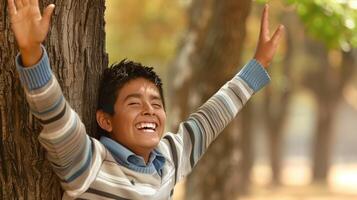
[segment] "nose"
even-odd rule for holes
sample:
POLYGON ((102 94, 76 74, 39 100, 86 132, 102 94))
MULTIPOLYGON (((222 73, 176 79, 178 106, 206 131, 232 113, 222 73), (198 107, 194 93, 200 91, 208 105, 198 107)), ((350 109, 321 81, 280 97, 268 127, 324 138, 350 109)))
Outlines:
POLYGON ((154 115, 154 110, 153 106, 149 103, 144 103, 143 110, 143 115, 154 115))

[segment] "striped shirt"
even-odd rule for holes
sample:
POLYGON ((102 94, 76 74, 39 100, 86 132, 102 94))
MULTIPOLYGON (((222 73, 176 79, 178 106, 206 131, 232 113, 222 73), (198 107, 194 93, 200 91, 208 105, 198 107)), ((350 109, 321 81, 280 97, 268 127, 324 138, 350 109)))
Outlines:
POLYGON ((60 87, 50 68, 49 60, 45 49, 43 48, 43 56, 37 64, 26 69, 22 65, 20 55, 16 59, 17 68, 25 91, 26 97, 32 113, 39 120, 43 127, 38 139, 46 150, 48 159, 59 178, 64 192, 63 199, 149 199, 162 200, 171 199, 172 194, 175 183, 179 181, 189 173, 206 150, 210 144, 235 116, 252 95, 270 81, 269 75, 259 63, 253 59, 235 76, 195 112, 190 115, 186 121, 181 122, 177 133, 166 133, 159 143, 155 151, 163 164, 158 170, 150 170, 148 166, 129 167, 116 159, 122 151, 110 151, 107 146, 95 139, 88 136, 85 127, 75 111, 70 106, 64 98, 60 87))

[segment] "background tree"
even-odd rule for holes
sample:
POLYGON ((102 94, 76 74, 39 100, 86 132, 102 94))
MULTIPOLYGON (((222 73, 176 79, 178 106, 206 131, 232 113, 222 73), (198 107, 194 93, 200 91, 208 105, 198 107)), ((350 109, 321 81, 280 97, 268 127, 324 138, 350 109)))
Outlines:
POLYGON ((352 6, 352 1, 339 1, 299 0, 287 0, 285 1, 296 6, 297 13, 304 24, 307 32, 311 37, 306 39, 306 49, 307 53, 310 57, 309 61, 310 69, 306 71, 304 82, 305 86, 311 89, 315 95, 318 106, 317 117, 317 122, 313 147, 313 180, 317 182, 326 182, 331 160, 332 126, 338 103, 341 98, 343 89, 352 76, 356 67, 355 58, 353 54, 353 48, 357 46, 357 12, 352 6), (332 49, 337 49, 341 58, 340 63, 335 60, 331 62, 330 55, 332 49))
POLYGON ((337 109, 341 99, 343 90, 346 85, 352 76, 353 72, 356 68, 355 58, 352 51, 348 52, 341 52, 342 60, 340 64, 337 68, 330 63, 328 58, 329 52, 327 48, 323 44, 316 41, 308 40, 306 43, 306 51, 314 58, 315 62, 310 63, 315 69, 307 73, 304 83, 314 93, 318 106, 317 121, 313 146, 313 181, 322 183, 326 183, 331 161, 331 156, 333 143, 332 142, 333 137, 332 133, 334 121, 337 109))
MULTIPOLYGON (((331 160, 333 123, 342 94, 343 89, 351 78, 356 67, 355 58, 352 48, 357 47, 357 15, 352 5, 352 1, 348 1, 292 0, 284 0, 285 5, 293 5, 293 9, 286 9, 282 10, 283 14, 282 21, 287 27, 286 46, 280 69, 282 84, 271 84, 266 90, 266 96, 264 100, 264 111, 263 115, 269 142, 270 162, 272 170, 272 184, 279 183, 283 151, 282 145, 284 121, 286 121, 288 116, 288 105, 290 97, 292 93, 291 89, 293 85, 301 85, 301 82, 296 82, 296 75, 292 76, 291 68, 302 68, 303 76, 303 80, 302 85, 310 89, 315 96, 318 107, 314 142, 313 143, 312 161, 313 165, 313 180, 317 182, 326 182, 331 160), (306 62, 299 66, 295 59, 299 56, 298 49, 303 51, 306 62), (298 36, 302 28, 307 33, 300 37, 298 36), (331 54, 339 55, 341 61, 336 60, 336 55, 332 60, 331 54), (296 21, 295 16, 298 16, 303 25, 296 21)), ((259 3, 266 3, 266 0, 260 0, 259 3)))
MULTIPOLYGON (((49 163, 45 158, 45 154, 37 139, 40 129, 39 124, 29 112, 18 77, 15 67, 14 59, 18 52, 13 34, 10 29, 10 22, 6 11, 7 5, 6 1, 1 1, 0 6, 0 21, 0 100, 1 121, 0 148, 0 199, 61 199, 62 193, 56 177, 52 171, 49 163)), ((104 17, 105 4, 104 0, 93 1, 87 0, 75 1, 77 0, 55 1, 44 0, 39 2, 42 8, 50 3, 56 4, 50 32, 45 43, 53 70, 62 88, 66 98, 83 119, 89 133, 95 133, 95 128, 94 118, 95 114, 97 85, 102 71, 107 65, 107 56, 105 52, 105 44, 104 17)))
POLYGON ((288 118, 288 114, 291 97, 293 93, 294 81, 292 71, 293 68, 299 66, 294 66, 293 60, 297 42, 299 41, 294 38, 294 32, 295 30, 290 27, 302 28, 301 24, 299 24, 298 19, 295 13, 289 10, 285 11, 281 11, 278 15, 278 17, 287 28, 285 34, 285 50, 280 60, 276 62, 274 69, 271 73, 276 80, 266 88, 264 92, 262 114, 267 134, 269 153, 269 157, 272 174, 271 185, 279 185, 281 182, 281 173, 283 157, 283 149, 284 129, 288 118))
MULTIPOLYGON (((249 14, 251 6, 251 0, 245 0, 241 1, 231 0, 222 1, 220 0, 193 0, 189 12, 189 23, 185 38, 181 43, 180 48, 171 72, 172 79, 170 88, 172 92, 172 110, 176 122, 187 117, 188 111, 195 109, 216 91, 240 69, 236 68, 242 64, 240 60, 246 33, 246 20, 249 14)), ((225 130, 211 146, 195 168, 193 172, 188 179, 186 189, 186 199, 234 199, 240 186, 239 181, 241 165, 240 160, 241 149, 237 144, 239 140, 239 134, 236 127, 236 122, 227 127, 225 130)))

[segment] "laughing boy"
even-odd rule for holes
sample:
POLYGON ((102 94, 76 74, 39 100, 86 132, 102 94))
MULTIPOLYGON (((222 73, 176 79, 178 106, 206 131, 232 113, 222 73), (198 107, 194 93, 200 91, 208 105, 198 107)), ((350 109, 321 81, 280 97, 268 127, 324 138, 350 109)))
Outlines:
POLYGON ((42 125, 43 129, 39 136, 39 141, 46 150, 54 171, 58 175, 64 192, 63 199, 151 199, 156 200, 171 199, 175 184, 190 172, 211 143, 236 115, 252 95, 268 83, 270 79, 265 69, 269 66, 283 33, 283 28, 282 24, 270 38, 268 26, 268 7, 266 6, 263 13, 259 40, 254 58, 247 63, 240 72, 231 79, 196 111, 191 114, 185 121, 181 122, 177 133, 164 133, 166 115, 161 80, 151 68, 135 62, 124 60, 106 69, 100 85, 98 105, 96 116, 100 136, 99 140, 89 137, 81 120, 64 98, 60 87, 51 70, 45 47, 41 45, 45 39, 49 29, 50 19, 55 6, 50 4, 41 16, 37 0, 8 0, 11 26, 21 53, 16 58, 16 64, 19 75, 24 88, 27 100, 32 112, 42 125))

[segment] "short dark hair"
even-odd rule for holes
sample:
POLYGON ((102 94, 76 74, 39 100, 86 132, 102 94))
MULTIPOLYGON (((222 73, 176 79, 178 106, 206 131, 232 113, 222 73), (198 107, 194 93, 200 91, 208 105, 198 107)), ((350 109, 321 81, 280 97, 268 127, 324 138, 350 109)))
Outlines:
MULTIPOLYGON (((113 63, 110 67, 105 69, 102 76, 99 88, 99 95, 98 99, 97 110, 101 110, 106 113, 113 115, 114 113, 114 105, 116 101, 118 95, 121 88, 130 81, 139 78, 143 78, 155 84, 159 91, 162 101, 164 107, 165 109, 165 103, 164 99, 162 86, 162 82, 159 76, 154 72, 152 67, 145 66, 140 63, 124 59, 118 63, 113 63)), ((105 130, 101 129, 101 128, 97 123, 98 127, 98 132, 99 136, 108 134, 105 130)))

